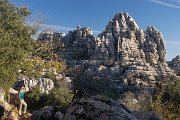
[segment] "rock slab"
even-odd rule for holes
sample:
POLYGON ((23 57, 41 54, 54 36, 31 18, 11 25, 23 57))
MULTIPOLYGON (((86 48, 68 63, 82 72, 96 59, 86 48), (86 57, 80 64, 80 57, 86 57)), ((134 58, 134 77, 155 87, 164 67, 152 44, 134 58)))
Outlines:
POLYGON ((74 101, 68 109, 67 109, 65 114, 63 120, 137 120, 125 106, 109 98, 100 96, 94 96, 87 99, 84 99, 84 98, 74 101))

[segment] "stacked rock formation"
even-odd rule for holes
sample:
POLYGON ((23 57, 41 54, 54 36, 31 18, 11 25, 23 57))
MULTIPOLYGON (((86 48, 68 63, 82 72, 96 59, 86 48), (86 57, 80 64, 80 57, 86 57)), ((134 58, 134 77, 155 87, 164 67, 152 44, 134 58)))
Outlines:
POLYGON ((90 56, 94 53, 95 43, 95 38, 92 33, 92 30, 90 28, 86 27, 81 28, 80 26, 77 26, 77 29, 73 31, 70 31, 69 34, 68 33, 64 39, 63 38, 65 50, 61 52, 61 58, 63 58, 69 60, 82 60, 89 59, 89 55, 90 56))
POLYGON ((86 27, 81 28, 79 25, 76 30, 70 32, 64 37, 59 41, 63 41, 64 49, 60 53, 60 57, 66 60, 67 64, 75 68, 86 65, 87 66, 87 72, 95 74, 105 78, 116 79, 116 80, 123 77, 129 79, 133 78, 137 78, 141 80, 140 83, 154 83, 158 80, 166 79, 167 76, 173 71, 169 68, 166 63, 166 51, 164 41, 162 34, 156 28, 152 26, 148 26, 146 30, 141 30, 138 26, 133 18, 126 13, 117 13, 114 17, 107 25, 105 30, 96 37, 92 34, 92 30, 90 28, 86 27))
POLYGON ((62 46, 62 40, 61 42, 62 39, 65 35, 65 33, 59 32, 43 32, 41 33, 40 33, 37 39, 38 40, 44 43, 47 43, 51 45, 52 47, 57 48, 61 46, 62 46))
POLYGON ((120 68, 121 73, 125 75, 127 77, 133 76, 142 77, 146 79, 152 80, 157 79, 161 79, 165 78, 167 73, 170 70, 167 66, 165 57, 166 51, 162 34, 154 27, 147 27, 147 31, 141 30, 140 30, 133 18, 126 13, 120 13, 115 15, 113 19, 111 20, 107 26, 105 31, 98 35, 97 39, 96 40, 97 45, 96 43, 95 53, 92 58, 93 59, 111 60, 113 64, 111 68, 111 72, 115 69, 120 68), (124 71, 122 68, 124 68, 125 67, 124 71))

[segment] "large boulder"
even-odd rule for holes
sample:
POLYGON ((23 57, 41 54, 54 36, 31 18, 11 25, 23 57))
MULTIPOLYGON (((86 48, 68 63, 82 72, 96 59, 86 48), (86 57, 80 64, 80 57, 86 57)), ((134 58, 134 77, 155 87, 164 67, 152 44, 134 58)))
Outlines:
POLYGON ((48 120, 52 117, 53 113, 52 115, 53 109, 53 107, 52 106, 49 106, 45 107, 39 110, 35 111, 33 111, 33 113, 31 117, 31 120, 42 120, 40 119, 47 120, 48 120))
POLYGON ((87 99, 82 98, 77 100, 72 103, 68 109, 67 109, 65 114, 63 120, 85 120, 89 119, 94 120, 137 120, 131 113, 124 105, 117 102, 109 98, 101 96, 94 96, 87 99))

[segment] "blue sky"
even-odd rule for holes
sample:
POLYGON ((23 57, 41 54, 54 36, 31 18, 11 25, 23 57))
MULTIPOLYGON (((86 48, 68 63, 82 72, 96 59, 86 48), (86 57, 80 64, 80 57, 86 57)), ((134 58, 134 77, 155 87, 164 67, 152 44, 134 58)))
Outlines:
POLYGON ((128 12, 135 20, 141 29, 146 29, 147 25, 154 26, 161 32, 162 32, 165 39, 167 51, 167 59, 170 60, 177 55, 180 54, 180 0, 10 0, 15 4, 19 6, 26 5, 32 11, 32 15, 31 20, 37 16, 43 16, 44 22, 44 26, 60 31, 68 31, 74 29, 78 25, 84 26, 88 26, 93 29, 95 34, 97 34, 105 29, 105 27, 109 21, 114 15, 115 13, 122 12, 128 12))

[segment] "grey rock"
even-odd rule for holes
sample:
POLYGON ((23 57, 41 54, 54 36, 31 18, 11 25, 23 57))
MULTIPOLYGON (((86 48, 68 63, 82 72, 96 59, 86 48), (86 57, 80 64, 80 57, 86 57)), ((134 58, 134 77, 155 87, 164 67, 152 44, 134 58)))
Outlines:
POLYGON ((31 117, 31 120, 43 120, 41 119, 45 120, 48 120, 52 118, 53 116, 53 107, 52 106, 48 106, 41 109, 42 110, 33 111, 33 113, 31 117))
POLYGON ((87 99, 85 99, 83 98, 73 102, 69 108, 67 109, 65 114, 63 120, 84 120, 88 119, 99 120, 137 120, 125 106, 109 98, 100 96, 93 96, 95 97, 91 97, 87 99))
POLYGON ((53 81, 47 78, 40 78, 39 81, 39 83, 38 83, 40 87, 40 91, 44 93, 45 91, 47 93, 54 88, 54 84, 53 81))
POLYGON ((9 103, 5 101, 4 97, 5 99, 5 91, 4 90, 0 88, 0 106, 4 108, 2 109, 9 112, 9 110, 10 112, 12 108, 11 107, 9 103))
POLYGON ((56 112, 55 117, 56 120, 62 120, 64 116, 61 112, 56 112))

